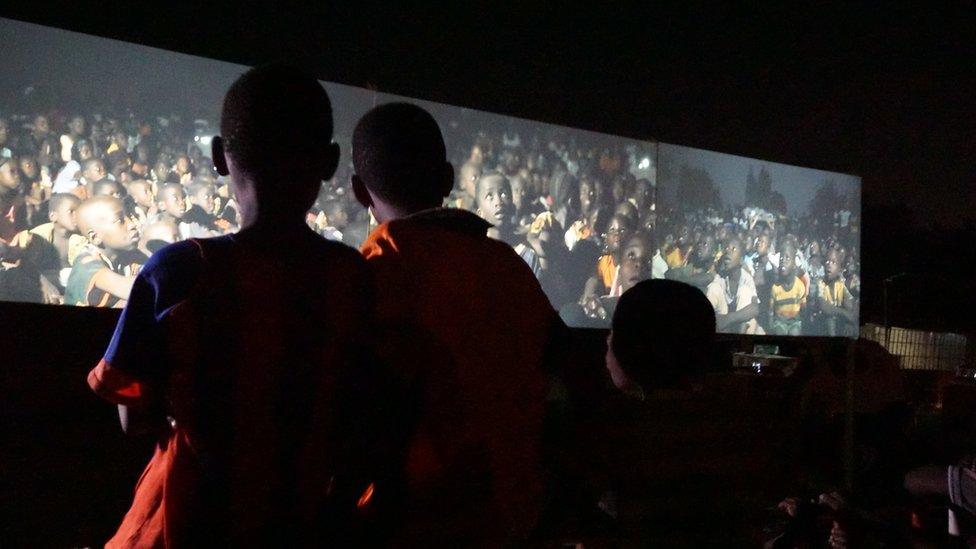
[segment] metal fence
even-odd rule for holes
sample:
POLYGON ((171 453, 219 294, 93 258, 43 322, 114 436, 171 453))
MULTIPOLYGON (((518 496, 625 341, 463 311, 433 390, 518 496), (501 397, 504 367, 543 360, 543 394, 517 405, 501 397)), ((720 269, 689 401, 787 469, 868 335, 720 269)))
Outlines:
POLYGON ((921 370, 935 370, 954 371, 958 368, 964 366, 967 360, 967 349, 968 341, 966 336, 954 333, 934 332, 893 327, 889 328, 887 335, 884 326, 873 324, 864 324, 860 331, 861 337, 880 343, 892 354, 896 356, 902 369, 921 370))

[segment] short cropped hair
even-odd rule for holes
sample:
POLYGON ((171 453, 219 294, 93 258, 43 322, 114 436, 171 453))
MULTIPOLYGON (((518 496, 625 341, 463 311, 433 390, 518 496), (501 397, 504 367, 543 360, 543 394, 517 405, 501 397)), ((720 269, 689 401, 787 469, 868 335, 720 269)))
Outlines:
POLYGON ((192 196, 207 188, 213 189, 214 184, 208 180, 197 177, 194 177, 185 187, 185 191, 187 194, 192 196))
POLYGON ((416 206, 430 199, 438 190, 438 174, 443 173, 443 167, 446 160, 446 150, 442 134, 437 123, 429 113, 418 106, 406 103, 392 103, 379 106, 368 112, 358 123, 353 134, 353 161, 356 174, 370 190, 391 203, 404 207, 416 206))
POLYGON ((289 160, 300 160, 303 155, 314 152, 331 143, 333 132, 332 104, 324 88, 314 77, 292 67, 275 64, 253 68, 236 80, 225 95, 222 110, 220 128, 226 151, 232 154, 236 163, 245 171, 265 176, 275 173, 289 160))
POLYGON ((483 172, 476 182, 476 196, 480 195, 483 184, 490 180, 498 179, 507 182, 510 186, 510 182, 509 178, 499 171, 492 170, 490 171, 483 172))
POLYGON ((647 280, 638 283, 620 297, 612 319, 612 349, 621 367, 628 376, 646 390, 657 388, 681 388, 705 372, 713 355, 713 346, 716 327, 713 307, 702 292, 691 285, 671 280, 647 280))
POLYGON ((92 184, 92 195, 101 195, 107 187, 114 187, 118 190, 122 190, 122 186, 115 181, 107 177, 103 177, 105 178, 100 179, 92 184))
POLYGON ((55 193, 50 196, 48 207, 51 212, 55 211, 61 207, 64 202, 74 202, 76 206, 82 201, 75 195, 68 193, 55 193))

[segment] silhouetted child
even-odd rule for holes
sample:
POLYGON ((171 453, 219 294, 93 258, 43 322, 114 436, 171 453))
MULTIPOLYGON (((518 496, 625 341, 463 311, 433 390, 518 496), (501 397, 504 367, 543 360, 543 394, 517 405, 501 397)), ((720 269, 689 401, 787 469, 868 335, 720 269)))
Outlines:
POLYGON ((361 248, 377 280, 379 317, 384 336, 383 352, 394 363, 413 404, 402 418, 409 439, 404 469, 406 492, 402 528, 395 539, 398 543, 443 546, 477 543, 502 545, 526 539, 535 528, 542 506, 543 484, 540 443, 546 386, 543 368, 551 335, 561 324, 532 272, 507 243, 487 237, 488 229, 511 222, 503 205, 507 184, 501 175, 482 177, 478 191, 484 219, 461 209, 439 207, 454 185, 453 169, 446 159, 444 143, 437 123, 426 111, 413 105, 397 103, 376 107, 360 120, 353 134, 354 191, 358 201, 371 210, 379 224, 361 248))
POLYGON ((109 196, 97 196, 82 202, 76 212, 79 232, 87 239, 87 243, 74 259, 65 289, 65 304, 104 307, 121 307, 129 297, 138 266, 124 262, 123 252, 134 250, 138 244, 139 236, 134 224, 125 213, 121 199, 109 196))
POLYGON ((285 546, 326 544, 332 536, 330 503, 346 493, 363 494, 363 487, 348 493, 349 480, 341 464, 364 460, 362 454, 353 455, 352 433, 370 433, 362 409, 345 415, 345 400, 359 398, 370 384, 348 380, 363 375, 372 290, 364 261, 353 249, 323 240, 302 222, 323 181, 331 177, 338 161, 339 147, 332 143, 332 109, 325 91, 314 78, 280 66, 250 69, 231 86, 222 105, 221 136, 213 139, 213 160, 220 174, 229 176, 244 224, 236 235, 179 242, 156 252, 139 275, 104 358, 87 378, 95 392, 118 405, 125 429, 147 428, 159 438, 156 452, 136 488, 134 503, 108 546, 285 546), (279 167, 291 166, 285 176, 279 167))
POLYGON ((722 496, 737 472, 734 457, 722 453, 733 440, 713 418, 723 413, 714 396, 704 386, 704 374, 710 369, 716 328, 714 309, 699 289, 673 280, 650 280, 638 283, 621 295, 613 315, 611 332, 607 340, 606 364, 613 384, 629 398, 617 400, 602 431, 608 440, 606 457, 611 491, 603 502, 614 502, 622 535, 621 546, 742 546, 741 532, 732 532, 721 518, 731 512, 739 502, 722 496))

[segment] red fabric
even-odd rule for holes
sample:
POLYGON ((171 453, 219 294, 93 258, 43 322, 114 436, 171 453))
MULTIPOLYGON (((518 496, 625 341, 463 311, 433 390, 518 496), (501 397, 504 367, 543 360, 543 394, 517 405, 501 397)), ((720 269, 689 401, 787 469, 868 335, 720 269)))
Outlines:
POLYGON ((145 402, 148 398, 148 388, 144 383, 121 371, 112 367, 108 361, 102 359, 89 373, 87 379, 88 384, 94 392, 103 398, 116 404, 131 406, 138 405, 145 402))
POLYGON ((441 544, 467 539, 509 541, 524 538, 535 524, 541 506, 542 480, 539 445, 546 387, 542 364, 550 327, 557 317, 528 266, 508 245, 472 231, 464 231, 408 218, 379 226, 361 247, 377 281, 379 326, 385 337, 379 349, 404 377, 419 400, 421 415, 410 443, 406 472, 410 489, 405 543, 441 544))
POLYGON ((189 478, 193 470, 192 450, 184 432, 176 430, 170 432, 167 439, 159 444, 153 456, 136 485, 133 503, 116 533, 106 544, 106 548, 151 548, 180 546, 181 533, 173 530, 173 526, 185 522, 178 519, 179 513, 185 510, 193 480, 189 478))

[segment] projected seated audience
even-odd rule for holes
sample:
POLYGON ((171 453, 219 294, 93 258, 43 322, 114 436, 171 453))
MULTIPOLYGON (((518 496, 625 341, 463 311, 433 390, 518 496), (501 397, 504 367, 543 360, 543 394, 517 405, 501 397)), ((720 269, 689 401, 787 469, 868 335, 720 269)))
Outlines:
MULTIPOLYGON (((431 112, 445 136, 446 159, 456 168, 452 188, 442 205, 479 213, 492 224, 491 233, 513 246, 533 270, 555 310, 581 305, 584 312, 576 325, 606 325, 598 300, 610 294, 620 241, 639 233, 654 243, 651 277, 686 281, 710 294, 722 332, 761 334, 850 336, 857 332, 859 289, 859 181, 854 177, 567 128, 431 103, 431 112), (783 247, 796 248, 794 272, 801 285, 777 285, 783 247), (723 253, 733 238, 737 240, 742 270, 725 272, 723 253), (750 287, 754 284, 758 310, 735 294, 750 287), (774 289, 803 304, 775 306, 774 289)), ((0 157, 12 159, 8 172, 17 172, 19 182, 1 176, 2 229, 4 270, 16 270, 1 287, 13 287, 20 300, 64 302, 63 288, 32 271, 50 271, 47 265, 33 264, 34 255, 21 253, 13 235, 50 223, 51 195, 71 193, 81 199, 103 195, 119 197, 140 233, 157 220, 177 225, 180 240, 236 233, 241 221, 227 179, 214 172, 207 151, 215 101, 181 95, 164 86, 135 100, 108 83, 97 104, 76 92, 73 81, 44 83, 44 92, 0 107, 0 157)), ((347 155, 305 216, 310 227, 330 239, 359 247, 376 221, 353 200, 351 162, 347 155)), ((383 93, 336 86, 341 124, 336 138, 347 145, 353 123, 368 105, 385 101, 383 93)), ((212 72, 173 75, 192 80, 232 82, 235 66, 212 61, 212 72)), ((121 44, 115 65, 125 67, 137 46, 121 44)), ((87 235, 68 236, 77 249, 87 235)), ((29 75, 18 86, 34 87, 29 75)), ((146 51, 149 60, 166 54, 146 51)), ((0 299, 14 299, 5 289, 0 299)), ((293 167, 277 166, 283 174, 293 167)))

